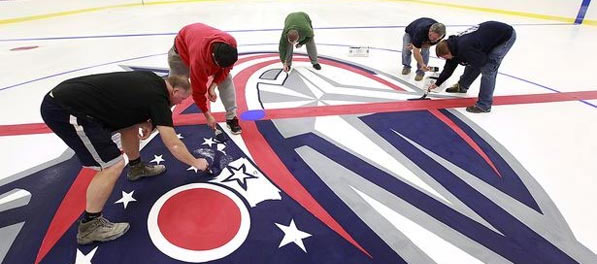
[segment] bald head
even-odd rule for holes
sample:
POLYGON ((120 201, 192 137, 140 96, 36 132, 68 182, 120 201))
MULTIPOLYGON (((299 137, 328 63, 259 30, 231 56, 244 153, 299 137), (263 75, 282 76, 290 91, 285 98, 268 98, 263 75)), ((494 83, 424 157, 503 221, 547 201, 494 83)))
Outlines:
POLYGON ((298 41, 299 37, 298 31, 296 30, 289 30, 287 34, 287 36, 288 42, 293 43, 297 41, 298 41))

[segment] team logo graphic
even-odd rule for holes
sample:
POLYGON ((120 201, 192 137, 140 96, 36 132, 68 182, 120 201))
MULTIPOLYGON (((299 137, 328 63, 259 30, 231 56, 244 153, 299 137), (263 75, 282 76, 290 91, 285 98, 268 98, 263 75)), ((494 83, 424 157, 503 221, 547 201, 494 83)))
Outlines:
MULTIPOLYGON (((516 159, 492 137, 456 111, 436 110, 389 112, 368 111, 373 105, 412 97, 417 88, 369 67, 331 58, 322 58, 323 71, 311 70, 306 58, 298 57, 291 73, 282 72, 275 53, 242 54, 233 71, 240 113, 244 113, 243 134, 223 144, 214 140, 214 133, 204 125, 192 125, 199 110, 189 102, 174 111, 179 137, 193 150, 210 147, 232 160, 216 176, 199 172, 177 161, 157 138, 143 144, 142 159, 168 167, 166 175, 131 183, 121 176, 103 212, 112 220, 131 222, 131 229, 123 237, 108 243, 77 246, 75 240, 77 219, 81 213, 85 187, 94 173, 82 169, 70 152, 51 162, 18 175, 1 186, 0 207, 0 233, 6 242, 0 243, 0 255, 5 263, 401 263, 589 263, 596 260, 594 254, 576 240, 556 207, 540 186, 516 159)), ((139 65, 127 69, 144 70, 139 65)), ((150 69, 164 74, 166 69, 150 69)))

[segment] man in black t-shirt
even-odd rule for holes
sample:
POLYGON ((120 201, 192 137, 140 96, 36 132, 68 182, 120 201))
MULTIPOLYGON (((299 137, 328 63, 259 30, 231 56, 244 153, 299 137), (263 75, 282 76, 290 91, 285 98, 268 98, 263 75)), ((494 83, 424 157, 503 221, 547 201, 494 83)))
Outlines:
POLYGON ((174 130, 171 110, 171 106, 179 103, 191 94, 190 84, 187 78, 174 75, 165 80, 151 72, 117 72, 79 77, 62 82, 45 96, 41 106, 41 114, 44 121, 52 131, 60 137, 76 154, 83 166, 98 170, 88 187, 85 214, 78 227, 77 240, 78 244, 87 244, 97 241, 107 241, 115 239, 126 233, 129 227, 129 223, 112 223, 103 217, 101 212, 114 187, 115 183, 125 166, 125 162, 120 150, 112 139, 112 133, 120 133, 123 152, 128 156, 130 169, 126 177, 132 181, 144 177, 159 175, 165 171, 165 166, 147 164, 141 161, 139 150, 139 140, 148 138, 153 130, 157 128, 164 144, 177 159, 200 170, 207 170, 207 160, 195 158, 177 136, 174 130))
POLYGON ((441 41, 436 47, 436 55, 447 60, 444 67, 436 82, 428 87, 428 90, 435 89, 451 76, 455 69, 460 64, 465 66, 464 72, 461 76, 457 84, 447 89, 446 92, 453 93, 466 93, 469 87, 480 74, 482 75, 478 99, 475 105, 467 107, 466 111, 474 113, 481 113, 490 112, 493 101, 493 94, 495 87, 497 73, 501 62, 516 40, 516 32, 512 26, 500 22, 492 21, 488 21, 475 26, 455 36, 451 36, 446 40, 441 41))
POLYGON ((415 59, 417 62, 417 70, 415 78, 416 82, 422 80, 426 71, 429 71, 428 65, 429 57, 429 47, 437 43, 445 36, 446 30, 444 25, 430 18, 423 17, 411 22, 405 29, 405 33, 403 37, 402 60, 403 67, 402 74, 407 76, 411 70, 411 53, 414 54, 415 59))

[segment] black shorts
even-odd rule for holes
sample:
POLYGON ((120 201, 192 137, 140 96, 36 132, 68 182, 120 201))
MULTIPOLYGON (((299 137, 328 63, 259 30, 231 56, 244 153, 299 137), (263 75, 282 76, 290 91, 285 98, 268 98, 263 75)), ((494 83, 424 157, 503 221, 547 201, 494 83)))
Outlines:
POLYGON ((101 170, 110 167, 123 159, 121 151, 117 146, 112 139, 112 131, 104 126, 102 123, 90 117, 84 115, 71 113, 59 105, 49 92, 44 98, 41 107, 41 114, 44 121, 50 129, 64 141, 76 154, 83 166, 97 170, 101 170))

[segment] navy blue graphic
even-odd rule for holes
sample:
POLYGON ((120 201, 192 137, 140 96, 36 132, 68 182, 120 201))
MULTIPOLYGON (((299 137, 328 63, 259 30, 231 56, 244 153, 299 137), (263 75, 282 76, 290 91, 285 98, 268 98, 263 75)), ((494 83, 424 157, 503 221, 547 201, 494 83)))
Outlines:
MULTIPOLYGON (((2 263, 34 263, 39 248, 42 242, 43 237, 62 199, 81 170, 81 165, 77 158, 73 157, 65 162, 58 164, 6 185, 0 186, 0 193, 5 193, 15 188, 24 189, 31 193, 31 200, 27 206, 12 209, 0 213, 0 227, 11 225, 25 221, 25 223, 19 234, 16 238, 2 263)), ((80 199, 84 199, 83 193, 80 199)), ((71 238, 75 239, 74 234, 71 238)))
MULTIPOLYGON (((290 171, 301 171, 294 175, 334 217, 343 225, 348 226, 347 230, 362 230, 362 223, 356 220, 352 214, 342 215, 341 212, 348 210, 335 195, 301 158, 294 150, 299 147, 308 146, 348 169, 399 197, 457 231, 488 248, 514 263, 536 264, 557 263, 576 263, 573 259, 470 186, 393 131, 401 134, 454 163, 504 192, 521 201, 536 208, 536 204, 518 177, 488 144, 480 141, 480 137, 471 130, 462 126, 462 122, 458 122, 461 126, 489 155, 505 178, 499 179, 496 174, 479 155, 450 128, 427 111, 371 114, 360 119, 463 202, 504 235, 500 235, 432 198, 411 186, 399 180, 313 133, 304 134, 285 139, 271 121, 257 121, 258 127, 260 131, 290 171)), ((358 234, 354 234, 356 241, 364 241, 358 234)), ((366 240, 363 247, 368 248, 366 240)))
MULTIPOLYGON (((208 263, 404 263, 387 245, 334 196, 329 196, 332 201, 319 201, 334 208, 332 216, 374 257, 371 258, 355 247, 310 214, 300 205, 281 192, 281 200, 266 200, 252 208, 246 203, 251 219, 251 226, 247 239, 237 250, 226 257, 208 263), (311 235, 303 240, 307 253, 293 243, 279 247, 284 235, 276 223, 287 226, 293 220, 298 229, 311 235)), ((98 247, 92 259, 92 263, 185 263, 167 256, 154 246, 149 236, 147 225, 147 216, 154 202, 168 191, 179 186, 199 182, 207 182, 213 178, 207 173, 196 173, 192 170, 187 170, 189 166, 179 162, 169 153, 158 136, 151 141, 141 152, 142 159, 147 162, 153 159, 155 155, 162 155, 167 169, 164 175, 132 182, 126 180, 125 170, 118 181, 104 209, 104 215, 115 222, 124 221, 131 223, 131 227, 127 234, 117 240, 105 243, 96 243, 85 246, 78 246, 75 239, 77 224, 73 224, 40 263, 74 263, 77 249, 86 254, 98 247), (125 210, 122 204, 113 204, 122 197, 121 191, 129 193, 134 190, 135 202, 130 202, 125 210)), ((31 192, 33 197, 29 206, 3 213, 0 223, 4 225, 18 222, 23 220, 27 221, 21 234, 16 240, 6 258, 4 263, 33 263, 42 239, 58 205, 81 168, 75 157, 68 161, 16 182, 1 187, 2 192, 17 187, 26 189, 31 192)), ((213 131, 205 126, 184 126, 175 128, 184 138, 183 140, 190 150, 201 148, 205 138, 213 137, 213 131)), ((226 154, 235 160, 247 156, 231 141, 227 141, 226 154)), ((243 188, 250 189, 252 178, 247 177, 243 183, 243 188)), ((243 171, 243 167, 231 169, 243 171)), ((80 193, 82 200, 85 193, 80 193)))

